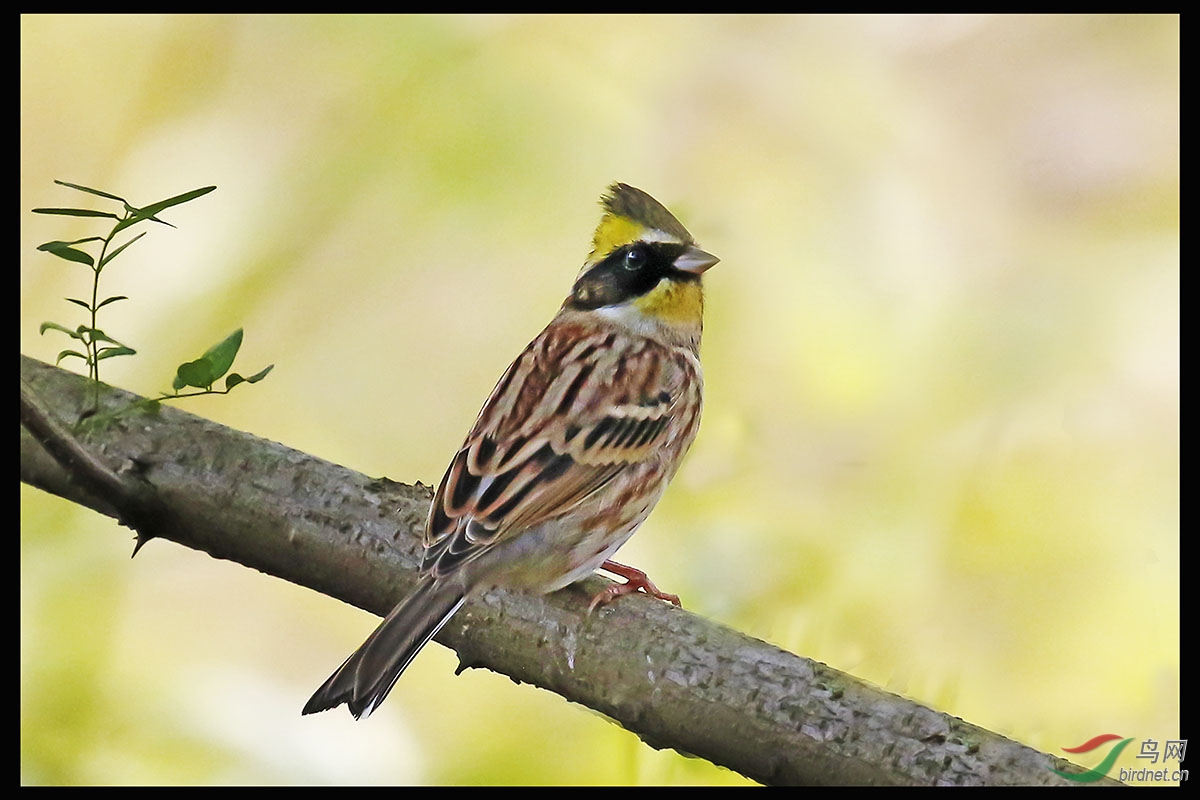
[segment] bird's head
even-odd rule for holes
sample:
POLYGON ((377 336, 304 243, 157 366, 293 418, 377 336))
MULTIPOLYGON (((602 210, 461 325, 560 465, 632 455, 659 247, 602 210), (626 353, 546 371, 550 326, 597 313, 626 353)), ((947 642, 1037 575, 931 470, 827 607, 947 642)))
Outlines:
POLYGON ((667 209, 645 192, 622 183, 614 183, 601 201, 605 212, 595 232, 592 251, 563 307, 579 311, 592 311, 621 322, 636 330, 665 329, 688 335, 693 329, 698 340, 703 308, 702 274, 720 260, 697 247, 691 235, 667 209))

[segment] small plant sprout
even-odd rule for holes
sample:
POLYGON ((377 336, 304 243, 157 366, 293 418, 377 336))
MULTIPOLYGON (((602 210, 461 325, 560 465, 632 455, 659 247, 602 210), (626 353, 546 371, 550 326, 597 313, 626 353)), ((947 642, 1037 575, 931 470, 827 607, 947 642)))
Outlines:
MULTIPOLYGON (((79 343, 58 353, 56 364, 68 358, 78 358, 87 364, 89 377, 95 384, 92 406, 93 414, 98 404, 100 377, 100 362, 113 357, 134 355, 137 351, 112 337, 99 327, 99 312, 106 306, 129 298, 122 294, 101 298, 99 283, 103 269, 127 248, 145 235, 146 230, 114 247, 117 235, 143 222, 153 222, 174 227, 157 216, 164 210, 192 201, 213 191, 215 186, 199 188, 137 208, 120 196, 81 185, 55 180, 57 184, 120 204, 121 212, 74 208, 35 208, 32 213, 113 220, 113 226, 106 236, 92 236, 70 241, 49 241, 36 248, 69 262, 86 265, 92 270, 91 300, 68 297, 67 301, 84 309, 88 314, 86 322, 73 328, 51 321, 41 323, 40 334, 52 329, 62 333, 79 343), (94 248, 99 243, 99 255, 94 257, 83 246, 94 248)), ((180 365, 173 383, 174 394, 163 393, 162 400, 206 394, 224 394, 240 383, 255 383, 265 377, 273 365, 248 378, 232 373, 226 378, 224 390, 213 390, 211 385, 227 373, 242 342, 242 330, 238 329, 196 360, 180 365), (188 386, 203 390, 182 394, 178 390, 188 386)))

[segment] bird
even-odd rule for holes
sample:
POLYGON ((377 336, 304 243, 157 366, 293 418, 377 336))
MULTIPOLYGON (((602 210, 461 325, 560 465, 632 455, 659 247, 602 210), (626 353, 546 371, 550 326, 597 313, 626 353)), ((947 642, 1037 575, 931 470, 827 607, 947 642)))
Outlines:
POLYGON ((601 197, 602 214, 588 255, 558 313, 502 374, 434 493, 424 532, 424 549, 418 584, 312 696, 301 713, 312 714, 346 704, 356 720, 376 710, 414 657, 472 595, 497 587, 540 594, 562 589, 601 568, 626 579, 595 595, 588 610, 637 590, 679 605, 678 598, 658 590, 642 571, 609 560, 658 504, 698 432, 703 400, 703 377, 699 358, 704 296, 701 276, 720 259, 698 247, 690 233, 662 204, 640 189, 617 181, 601 197))

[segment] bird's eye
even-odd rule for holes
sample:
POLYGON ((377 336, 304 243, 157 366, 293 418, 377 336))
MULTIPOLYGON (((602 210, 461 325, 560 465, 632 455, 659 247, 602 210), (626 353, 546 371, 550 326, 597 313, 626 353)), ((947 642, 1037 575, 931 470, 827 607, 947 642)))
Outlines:
POLYGON ((647 256, 643 248, 639 247, 634 247, 627 252, 624 259, 623 266, 628 270, 635 271, 641 268, 647 260, 647 256))

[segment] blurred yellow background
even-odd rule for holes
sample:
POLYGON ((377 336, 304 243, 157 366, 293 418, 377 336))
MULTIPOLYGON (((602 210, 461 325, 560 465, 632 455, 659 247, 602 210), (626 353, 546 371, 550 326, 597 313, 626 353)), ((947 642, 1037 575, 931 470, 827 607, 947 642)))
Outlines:
MULTIPOLYGON (((66 337, 37 333, 42 320, 79 325, 85 312, 62 301, 90 290, 89 270, 34 251, 39 242, 105 233, 104 225, 27 213, 35 206, 104 204, 51 183, 56 178, 112 191, 143 204, 212 183, 218 191, 170 212, 103 274, 101 292, 131 297, 102 311, 101 326, 140 354, 102 364, 105 381, 149 395, 169 388, 174 368, 241 325, 247 332, 235 371, 277 365, 265 382, 183 408, 373 475, 435 484, 500 372, 553 315, 586 255, 604 187, 618 179, 653 193, 723 262, 707 274, 706 413, 698 441, 663 504, 621 554, 699 613, 1054 754, 1103 732, 1141 740, 1179 737, 1179 17, 21 17, 21 352, 52 362, 66 337)), ((652 750, 594 713, 480 669, 455 677, 453 653, 430 646, 371 720, 356 724, 343 712, 300 718, 303 703, 377 620, 316 593, 156 540, 131 562, 132 535, 110 520, 21 486, 21 777, 24 784, 337 783, 741 783, 706 762, 652 750)), ((1134 745, 1119 763, 1141 768, 1134 745)))

